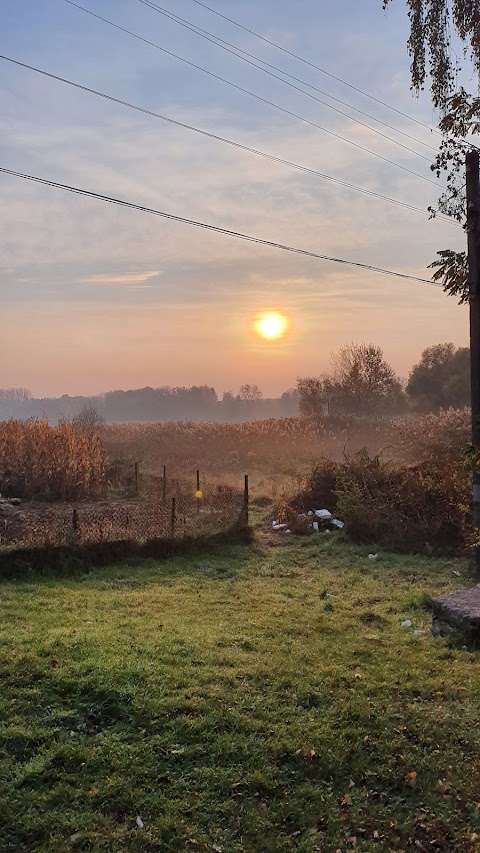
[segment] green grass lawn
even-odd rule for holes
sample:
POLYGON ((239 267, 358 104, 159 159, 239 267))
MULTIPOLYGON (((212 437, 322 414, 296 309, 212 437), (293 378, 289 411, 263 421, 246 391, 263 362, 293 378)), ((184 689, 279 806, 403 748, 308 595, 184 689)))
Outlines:
POLYGON ((231 545, 197 557, 178 557, 166 562, 116 566, 72 579, 34 579, 0 584, 0 850, 6 851, 95 851, 214 851, 256 853, 363 851, 479 851, 480 847, 480 656, 429 636, 430 616, 424 608, 425 597, 465 584, 463 563, 381 555, 375 562, 367 559, 368 549, 350 547, 335 537, 285 543, 283 547, 231 545), (400 621, 410 618, 414 628, 401 628, 400 621))

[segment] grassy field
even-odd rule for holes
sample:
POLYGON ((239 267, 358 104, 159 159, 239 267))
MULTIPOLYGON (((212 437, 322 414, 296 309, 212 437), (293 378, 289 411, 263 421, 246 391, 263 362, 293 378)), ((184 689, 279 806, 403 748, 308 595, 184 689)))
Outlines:
POLYGON ((349 547, 337 537, 320 541, 224 546, 209 555, 131 566, 115 566, 73 579, 47 579, 5 583, 0 586, 0 847, 2 851, 107 853, 205 850, 229 853, 257 853, 361 851, 472 851, 480 849, 480 656, 431 637, 424 597, 465 584, 463 563, 381 555, 369 562, 367 549, 349 547), (413 628, 401 628, 402 619, 412 619, 413 628))

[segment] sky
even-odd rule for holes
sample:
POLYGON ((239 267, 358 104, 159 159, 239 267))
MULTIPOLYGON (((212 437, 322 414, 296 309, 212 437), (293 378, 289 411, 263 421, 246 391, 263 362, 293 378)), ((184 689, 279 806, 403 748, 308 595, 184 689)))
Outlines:
MULTIPOLYGON (((405 378, 424 348, 438 342, 468 343, 468 311, 436 287, 285 252, 0 174, 0 387, 26 386, 37 396, 84 394, 146 386, 208 384, 221 392, 254 381, 270 396, 294 386, 298 376, 319 375, 327 369, 330 353, 349 341, 377 343, 400 376, 405 378), (262 311, 279 311, 289 318, 289 333, 279 342, 262 341, 252 333, 252 319, 262 311)), ((190 0, 156 0, 157 4, 311 85, 314 96, 344 112, 344 116, 199 37, 137 0, 78 0, 82 6, 157 45, 153 47, 61 0, 1 0, 2 54, 146 109, 425 210, 440 195, 429 166, 438 137, 428 128, 437 121, 427 93, 417 100, 410 91, 405 1, 396 0, 385 15, 379 0, 207 0, 208 5, 328 72, 324 73, 290 57, 190 0), (168 50, 255 94, 256 99, 164 52, 168 50), (408 119, 327 75, 334 75, 415 119, 408 119), (358 113, 354 108, 390 125, 392 130, 358 113)), ((0 60, 0 166, 294 247, 430 279, 429 264, 441 248, 464 249, 464 235, 459 228, 254 155, 0 60)))

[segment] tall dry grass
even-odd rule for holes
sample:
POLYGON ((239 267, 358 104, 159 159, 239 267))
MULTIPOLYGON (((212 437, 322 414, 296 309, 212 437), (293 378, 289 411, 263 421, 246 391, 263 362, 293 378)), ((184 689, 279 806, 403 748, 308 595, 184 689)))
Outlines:
POLYGON ((352 417, 333 417, 315 418, 294 417, 237 424, 224 424, 181 422, 115 424, 102 428, 102 438, 110 458, 140 462, 142 470, 161 475, 164 465, 181 475, 189 475, 198 468, 223 481, 236 480, 247 471, 257 491, 263 489, 270 492, 281 482, 289 482, 293 490, 299 476, 310 467, 314 460, 325 455, 341 459, 346 446, 351 453, 357 451, 366 445, 376 452, 388 441, 386 424, 352 417))
POLYGON ((25 500, 70 501, 99 498, 104 494, 106 457, 101 440, 97 432, 66 422, 61 422, 56 426, 51 426, 46 419, 34 419, 25 422, 13 420, 0 422, 0 493, 4 496, 21 498, 25 500))

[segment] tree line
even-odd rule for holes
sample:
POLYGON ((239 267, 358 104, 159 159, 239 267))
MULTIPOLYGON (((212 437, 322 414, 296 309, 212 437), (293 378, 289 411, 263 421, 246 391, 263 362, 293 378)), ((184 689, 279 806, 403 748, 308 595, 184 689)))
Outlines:
POLYGON ((143 388, 124 391, 119 390, 92 397, 68 396, 37 399, 25 388, 0 389, 0 420, 11 418, 25 419, 46 416, 53 424, 64 418, 71 420, 79 419, 92 426, 107 422, 195 421, 238 422, 303 415, 320 415, 340 413, 379 417, 409 412, 426 412, 468 406, 470 402, 469 351, 466 347, 456 348, 452 343, 438 344, 427 348, 411 371, 408 380, 402 382, 384 356, 382 349, 374 344, 354 343, 346 345, 331 356, 329 369, 319 376, 299 378, 296 388, 285 391, 279 398, 265 398, 257 384, 243 384, 237 394, 227 390, 219 397, 215 389, 208 386, 143 388))
POLYGON ((297 383, 300 414, 311 415, 344 413, 366 416, 385 416, 404 413, 409 411, 424 413, 452 407, 461 408, 470 404, 470 358, 469 349, 465 347, 456 348, 452 343, 434 345, 424 350, 418 364, 413 367, 407 382, 402 382, 384 356, 382 349, 374 344, 352 343, 345 346, 331 356, 330 370, 319 377, 300 378, 297 383))
POLYGON ((257 385, 245 383, 236 394, 231 391, 225 391, 220 398, 215 389, 206 385, 187 387, 150 387, 128 390, 118 390, 90 397, 65 395, 58 398, 36 398, 26 389, 9 388, 0 390, 0 420, 14 418, 25 420, 34 417, 47 417, 51 423, 56 423, 62 419, 73 420, 81 418, 82 423, 93 426, 102 423, 131 422, 180 421, 243 422, 271 418, 288 417, 297 414, 299 409, 299 396, 296 389, 287 391, 277 398, 265 398, 257 385))

